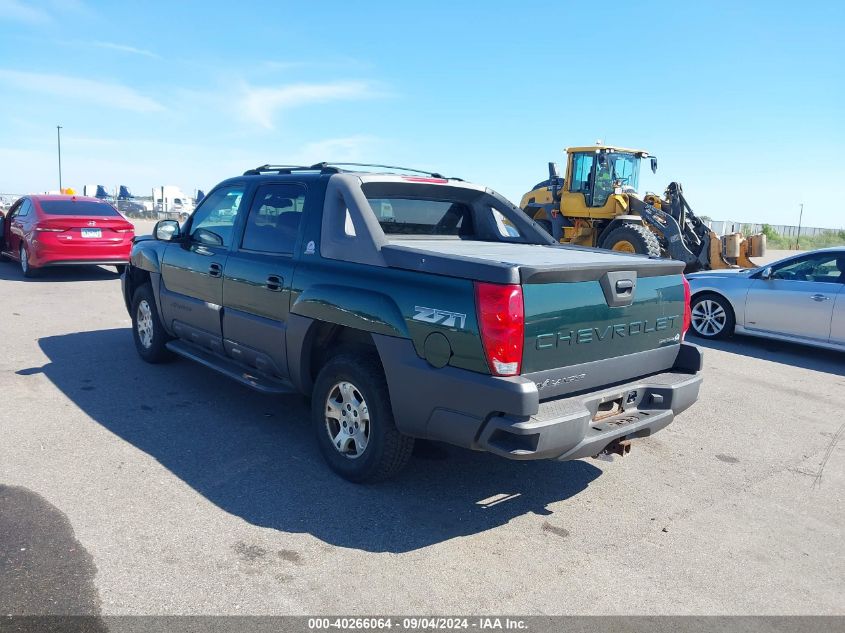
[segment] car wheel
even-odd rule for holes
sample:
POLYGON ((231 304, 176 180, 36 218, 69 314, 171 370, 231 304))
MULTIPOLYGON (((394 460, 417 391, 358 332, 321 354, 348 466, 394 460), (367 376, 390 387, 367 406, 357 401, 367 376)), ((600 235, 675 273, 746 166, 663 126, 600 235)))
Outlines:
POLYGON ((381 365, 375 356, 354 354, 341 354, 327 361, 317 376, 312 396, 312 421, 320 450, 332 470, 345 479, 358 483, 385 480, 397 474, 410 460, 415 439, 401 434, 396 428, 390 403, 388 388, 381 365))
POLYGON ((19 248, 19 254, 21 270, 25 278, 34 278, 37 274, 37 269, 32 267, 29 261, 28 254, 24 245, 22 243, 19 248))
POLYGON ((166 344, 171 338, 164 329, 159 318, 152 289, 149 284, 144 284, 134 292, 132 304, 132 321, 133 337, 137 351, 143 360, 150 363, 159 363, 169 361, 174 355, 166 348, 166 344))
POLYGON ((660 244, 655 234, 645 226, 639 224, 627 223, 614 229, 603 238, 599 247, 605 249, 621 252, 641 254, 656 257, 661 257, 660 244))
POLYGON ((116 265, 115 267, 117 275, 123 275, 126 269, 126 265, 116 265))
POLYGON ((712 293, 707 293, 694 297, 691 303, 691 329, 695 335, 707 339, 720 339, 734 334, 735 318, 733 310, 729 302, 722 296, 712 293))

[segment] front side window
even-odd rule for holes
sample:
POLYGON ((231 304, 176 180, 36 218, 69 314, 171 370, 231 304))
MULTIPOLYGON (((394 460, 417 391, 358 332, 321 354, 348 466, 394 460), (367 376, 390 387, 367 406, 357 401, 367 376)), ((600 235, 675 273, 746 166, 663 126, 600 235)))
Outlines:
POLYGON ((772 279, 832 283, 845 283, 845 254, 834 254, 817 254, 800 258, 773 268, 772 279))
POLYGON ((305 201, 306 190, 303 186, 290 184, 272 184, 259 187, 248 216, 241 247, 241 249, 276 254, 293 254, 305 201))
POLYGON ((227 247, 231 245, 234 224, 239 210, 244 191, 244 186, 230 186, 220 188, 211 193, 203 201, 192 217, 190 232, 191 241, 207 245, 227 247))
POLYGON ((19 215, 22 205, 24 201, 20 201, 14 204, 13 204, 8 213, 7 216, 10 220, 15 217, 19 215))

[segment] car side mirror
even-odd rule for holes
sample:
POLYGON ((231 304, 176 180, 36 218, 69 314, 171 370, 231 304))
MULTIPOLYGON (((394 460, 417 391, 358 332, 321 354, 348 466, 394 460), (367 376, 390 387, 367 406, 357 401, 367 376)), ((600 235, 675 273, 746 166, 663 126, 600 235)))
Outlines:
POLYGON ((173 220, 160 220, 155 224, 153 232, 155 239, 162 241, 172 241, 181 237, 181 230, 177 221, 173 220))
POLYGON ((771 267, 765 267, 762 271, 760 275, 760 278, 764 280, 768 280, 772 278, 773 272, 771 267))

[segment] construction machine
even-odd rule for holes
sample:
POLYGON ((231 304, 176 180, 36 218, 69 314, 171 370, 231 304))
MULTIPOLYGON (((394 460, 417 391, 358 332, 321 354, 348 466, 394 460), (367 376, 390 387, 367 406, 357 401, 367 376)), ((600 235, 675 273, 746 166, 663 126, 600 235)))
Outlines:
POLYGON ((682 186, 676 182, 670 183, 661 197, 653 193, 637 194, 641 162, 648 159, 652 173, 657 171, 657 158, 642 150, 628 149, 599 144, 594 146, 567 148, 565 177, 561 177, 556 163, 549 163, 549 177, 523 196, 519 207, 561 242, 675 259, 685 262, 687 272, 738 267, 756 267, 750 258, 765 255, 766 237, 762 234, 745 237, 738 233, 719 237, 695 215, 683 194, 682 186))

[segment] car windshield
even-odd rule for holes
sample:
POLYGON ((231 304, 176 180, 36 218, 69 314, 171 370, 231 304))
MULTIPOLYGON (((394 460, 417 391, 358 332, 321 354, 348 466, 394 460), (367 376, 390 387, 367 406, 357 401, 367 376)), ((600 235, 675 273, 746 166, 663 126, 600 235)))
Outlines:
POLYGON ((40 205, 42 210, 45 214, 52 215, 77 216, 93 216, 108 217, 119 216, 118 212, 108 203, 83 200, 41 200, 40 205))

